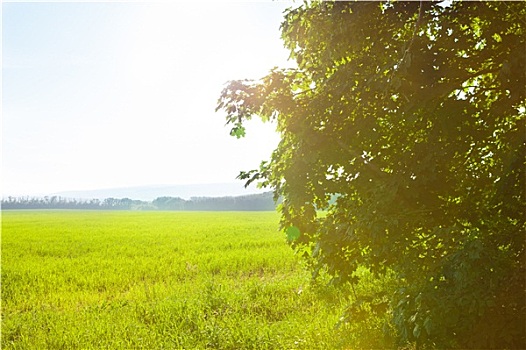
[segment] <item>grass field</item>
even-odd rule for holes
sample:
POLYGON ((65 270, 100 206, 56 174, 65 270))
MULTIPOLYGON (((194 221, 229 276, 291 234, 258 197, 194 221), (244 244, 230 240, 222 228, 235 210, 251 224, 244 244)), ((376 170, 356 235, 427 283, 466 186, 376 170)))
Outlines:
POLYGON ((4 211, 2 215, 2 349, 274 349, 328 349, 347 348, 360 343, 352 329, 346 326, 335 327, 346 305, 346 299, 341 292, 324 284, 313 285, 301 261, 286 244, 284 234, 277 231, 278 215, 272 212, 135 212, 91 211, 4 211))

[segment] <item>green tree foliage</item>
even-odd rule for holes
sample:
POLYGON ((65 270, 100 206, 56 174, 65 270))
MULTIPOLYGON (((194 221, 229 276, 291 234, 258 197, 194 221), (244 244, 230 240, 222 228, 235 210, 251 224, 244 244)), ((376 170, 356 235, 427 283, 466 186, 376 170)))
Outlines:
POLYGON ((159 197, 152 201, 133 200, 128 198, 116 199, 118 198, 107 198, 103 200, 93 199, 88 200, 84 199, 76 199, 59 197, 55 196, 39 198, 40 197, 9 197, 0 201, 2 210, 21 209, 84 209, 107 210, 166 210, 189 211, 274 211, 276 207, 272 192, 267 192, 259 194, 253 194, 238 196, 214 197, 192 197, 189 201, 178 197, 159 197))
POLYGON ((276 198, 281 197, 281 226, 288 232, 299 230, 291 239, 294 247, 307 255, 314 271, 327 270, 339 284, 356 283, 355 270, 362 265, 379 277, 394 272, 399 285, 394 293, 373 295, 369 300, 386 300, 399 344, 452 348, 525 348, 525 166, 526 144, 525 116, 526 6, 524 2, 339 2, 307 2, 301 6, 287 11, 281 28, 283 41, 298 65, 295 69, 274 69, 260 80, 229 81, 218 102, 218 110, 223 110, 235 136, 244 136, 243 122, 255 116, 275 121, 282 140, 268 162, 263 162, 259 169, 241 173, 239 178, 274 188, 276 198), (327 211, 321 218, 319 210, 327 211))

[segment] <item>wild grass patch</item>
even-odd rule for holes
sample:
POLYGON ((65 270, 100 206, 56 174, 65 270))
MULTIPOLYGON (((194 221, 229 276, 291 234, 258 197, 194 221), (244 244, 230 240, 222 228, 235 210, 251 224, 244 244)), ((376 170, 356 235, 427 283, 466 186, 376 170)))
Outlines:
POLYGON ((108 349, 192 349, 196 348, 239 349, 322 349, 347 347, 352 337, 346 326, 336 327, 348 301, 343 292, 326 285, 311 285, 309 273, 303 268, 301 259, 290 249, 283 234, 277 231, 278 215, 272 212, 201 212, 186 212, 8 211, 2 215, 2 349, 108 349))

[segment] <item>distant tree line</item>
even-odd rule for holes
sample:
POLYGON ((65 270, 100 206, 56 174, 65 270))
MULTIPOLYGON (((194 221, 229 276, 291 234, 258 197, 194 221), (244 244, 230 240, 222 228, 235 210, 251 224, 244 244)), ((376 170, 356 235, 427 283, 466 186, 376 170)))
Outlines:
POLYGON ((112 210, 162 210, 185 211, 264 211, 275 210, 276 204, 270 191, 266 193, 240 196, 216 197, 192 197, 189 201, 178 197, 159 197, 152 201, 147 201, 135 200, 128 198, 107 198, 103 200, 95 199, 82 199, 66 198, 58 196, 32 197, 11 197, 3 198, 1 204, 2 210, 45 209, 112 210))

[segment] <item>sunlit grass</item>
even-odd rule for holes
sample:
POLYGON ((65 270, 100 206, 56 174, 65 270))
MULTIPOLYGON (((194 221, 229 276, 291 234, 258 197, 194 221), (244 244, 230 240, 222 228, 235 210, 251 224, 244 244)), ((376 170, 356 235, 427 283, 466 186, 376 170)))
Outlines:
POLYGON ((2 213, 2 349, 69 349, 73 348, 152 349, 172 348, 271 349, 310 349, 347 348, 357 339, 348 326, 335 327, 348 304, 343 292, 322 283, 313 287, 300 259, 286 243, 284 234, 277 231, 278 215, 272 212, 215 213, 175 212, 23 211, 2 213))

